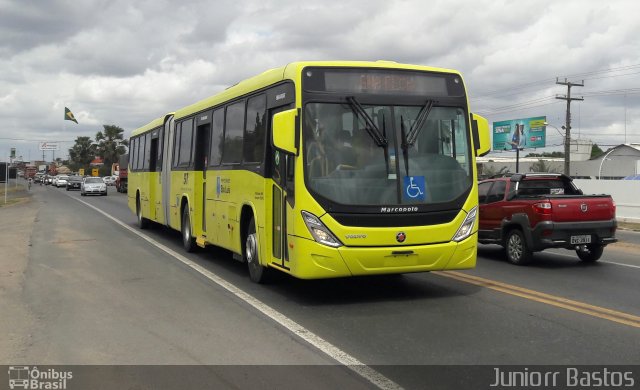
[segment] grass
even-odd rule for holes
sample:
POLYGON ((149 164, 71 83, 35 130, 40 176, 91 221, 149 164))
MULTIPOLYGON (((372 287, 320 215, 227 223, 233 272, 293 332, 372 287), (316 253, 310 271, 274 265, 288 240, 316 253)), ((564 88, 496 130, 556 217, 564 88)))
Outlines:
POLYGON ((2 207, 6 207, 25 202, 29 200, 29 198, 27 197, 18 197, 14 198, 11 198, 7 199, 7 203, 4 202, 4 199, 0 199, 0 208, 2 207))
POLYGON ((19 184, 16 186, 15 182, 11 182, 5 187, 5 183, 0 183, 0 195, 4 195, 5 191, 5 188, 9 189, 8 190, 9 195, 10 193, 22 191, 26 191, 26 189, 25 185, 21 184, 19 184))
POLYGON ((621 229, 631 230, 636 231, 640 231, 640 224, 636 223, 624 222, 618 222, 618 228, 621 229))

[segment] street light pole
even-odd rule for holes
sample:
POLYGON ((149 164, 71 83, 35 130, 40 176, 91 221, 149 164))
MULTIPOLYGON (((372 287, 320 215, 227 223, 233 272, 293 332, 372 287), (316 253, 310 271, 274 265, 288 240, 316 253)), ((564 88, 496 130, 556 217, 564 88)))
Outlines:
POLYGON ((547 122, 544 122, 545 127, 546 126, 550 126, 552 127, 564 138, 565 136, 556 126, 552 125, 547 122))
POLYGON ((615 147, 610 150, 610 151, 605 154, 600 164, 598 178, 599 181, 601 178, 601 173, 602 167, 604 163, 605 160, 607 160, 608 155, 614 151, 615 149, 615 147))

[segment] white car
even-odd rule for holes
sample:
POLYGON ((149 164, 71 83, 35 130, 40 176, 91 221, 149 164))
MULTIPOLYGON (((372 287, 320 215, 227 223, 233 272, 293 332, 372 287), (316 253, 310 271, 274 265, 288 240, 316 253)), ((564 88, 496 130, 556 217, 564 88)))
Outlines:
POLYGON ((64 175, 60 175, 62 176, 56 176, 55 186, 59 188, 62 187, 66 187, 69 177, 64 175))
POLYGON ((104 183, 109 186, 111 186, 115 185, 116 179, 116 177, 114 176, 105 176, 103 179, 104 183))
POLYGON ((89 194, 97 194, 107 196, 107 186, 101 178, 97 177, 86 177, 83 181, 81 185, 80 192, 81 190, 81 197, 89 194))

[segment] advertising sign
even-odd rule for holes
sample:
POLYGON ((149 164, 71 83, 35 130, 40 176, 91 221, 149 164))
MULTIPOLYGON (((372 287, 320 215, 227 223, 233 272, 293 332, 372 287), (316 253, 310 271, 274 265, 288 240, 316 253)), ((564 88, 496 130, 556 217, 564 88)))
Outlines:
POLYGON ((510 150, 530 148, 541 148, 546 146, 546 116, 520 119, 510 120, 497 122, 493 122, 493 150, 510 150))
POLYGON ((44 141, 46 142, 39 142, 39 149, 42 151, 56 151, 60 150, 59 144, 56 142, 48 142, 44 141))

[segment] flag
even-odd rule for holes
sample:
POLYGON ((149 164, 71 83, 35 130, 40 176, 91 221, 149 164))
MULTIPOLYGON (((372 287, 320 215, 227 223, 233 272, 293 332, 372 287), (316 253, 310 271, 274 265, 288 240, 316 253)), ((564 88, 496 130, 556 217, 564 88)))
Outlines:
POLYGON ((70 120, 76 123, 76 124, 78 123, 73 114, 66 106, 65 108, 65 114, 64 119, 66 120, 70 120))

